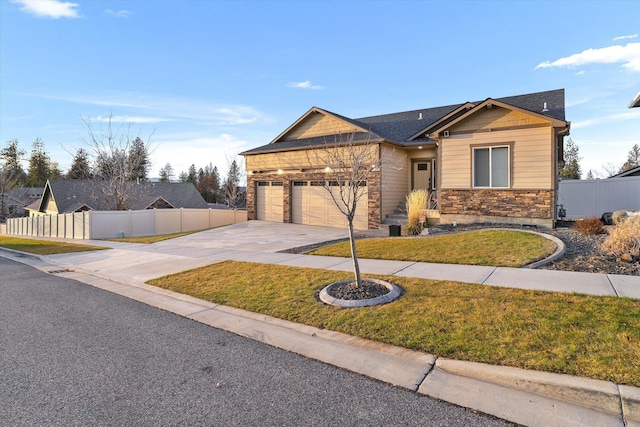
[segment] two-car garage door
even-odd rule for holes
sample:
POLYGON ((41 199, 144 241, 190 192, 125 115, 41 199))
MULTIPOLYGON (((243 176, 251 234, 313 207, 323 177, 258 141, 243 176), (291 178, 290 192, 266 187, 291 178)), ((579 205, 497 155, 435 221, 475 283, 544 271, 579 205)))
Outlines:
MULTIPOLYGON (((320 182, 310 181, 296 181, 292 182, 291 205, 292 223, 344 228, 347 226, 347 219, 338 209, 329 193, 320 182)), ((283 201, 284 195, 282 181, 259 181, 257 185, 256 202, 256 211, 257 219, 267 221, 280 222, 284 221, 283 209, 284 205, 283 201)), ((359 200, 354 221, 354 229, 364 230, 368 228, 367 187, 365 187, 362 195, 359 200)), ((337 184, 334 191, 339 191, 337 184)))
MULTIPOLYGON (((292 188, 292 222, 300 224, 316 225, 345 228, 348 225, 346 216, 342 214, 334 202, 328 191, 324 188, 320 182, 308 181, 294 181, 292 188)), ((366 230, 368 226, 367 191, 365 186, 364 192, 359 201, 354 219, 354 229, 366 230)), ((336 184, 334 190, 338 195, 339 188, 336 184)))

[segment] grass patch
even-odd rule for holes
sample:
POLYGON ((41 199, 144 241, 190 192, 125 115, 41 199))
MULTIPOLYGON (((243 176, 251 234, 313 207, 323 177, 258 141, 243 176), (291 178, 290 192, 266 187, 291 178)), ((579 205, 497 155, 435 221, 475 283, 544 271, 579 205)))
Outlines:
MULTIPOLYGON (((520 267, 545 258, 556 250, 556 245, 544 237, 531 233, 512 230, 483 230, 438 236, 411 238, 378 238, 357 240, 356 245, 358 256, 362 258, 472 265, 482 265, 508 267, 520 267)), ((346 257, 351 257, 348 241, 319 248, 308 253, 315 255, 346 257)))
POLYGON ((152 280, 149 284, 206 300, 284 319, 429 353, 442 357, 582 376, 640 387, 640 301, 627 298, 603 297, 513 289, 445 281, 373 275, 369 276, 393 282, 403 287, 406 293, 392 304, 368 308, 342 309, 322 304, 316 300, 315 293, 324 285, 351 277, 352 273, 252 263, 228 261, 152 280))
POLYGON ((155 243, 160 241, 172 239, 204 231, 205 230, 195 230, 197 231, 183 232, 155 236, 133 237, 129 237, 106 239, 102 240, 117 242, 149 244, 155 243))
POLYGON ((27 239, 3 236, 0 236, 0 247, 16 250, 39 255, 52 255, 56 254, 77 252, 108 249, 108 248, 97 246, 72 243, 55 241, 27 239))

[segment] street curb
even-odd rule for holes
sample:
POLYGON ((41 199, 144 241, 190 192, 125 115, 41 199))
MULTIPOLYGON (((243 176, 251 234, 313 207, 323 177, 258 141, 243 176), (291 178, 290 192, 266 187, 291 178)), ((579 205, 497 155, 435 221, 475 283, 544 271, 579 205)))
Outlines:
POLYGON ((640 426, 640 388, 572 376, 439 358, 428 354, 283 320, 231 307, 219 305, 145 284, 120 282, 98 277, 93 272, 67 267, 63 270, 52 268, 66 267, 42 256, 3 249, 16 261, 31 265, 30 260, 37 260, 47 265, 35 267, 42 271, 79 281, 195 321, 295 353, 406 389, 522 424, 534 426, 556 426, 603 425, 640 426))

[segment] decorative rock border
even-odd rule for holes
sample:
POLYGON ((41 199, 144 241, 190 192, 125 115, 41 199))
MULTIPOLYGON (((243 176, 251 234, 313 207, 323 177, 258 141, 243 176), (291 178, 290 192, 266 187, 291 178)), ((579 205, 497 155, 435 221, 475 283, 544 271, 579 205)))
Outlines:
POLYGON ((386 287, 389 291, 387 294, 374 298, 359 300, 349 300, 339 299, 329 295, 328 291, 333 287, 348 283, 353 281, 352 279, 333 283, 323 288, 319 294, 319 299, 326 304, 344 308, 366 307, 385 304, 391 302, 399 297, 402 293, 402 289, 396 285, 380 280, 367 278, 366 280, 386 287))

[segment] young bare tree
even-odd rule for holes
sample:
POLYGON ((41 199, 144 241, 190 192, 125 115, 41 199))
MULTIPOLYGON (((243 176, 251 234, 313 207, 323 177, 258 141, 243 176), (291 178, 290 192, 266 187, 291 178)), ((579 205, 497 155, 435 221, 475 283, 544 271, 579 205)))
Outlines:
POLYGON ((18 176, 17 174, 4 164, 0 164, 0 223, 4 223, 11 213, 9 210, 8 195, 11 190, 20 187, 18 176))
POLYGON ((356 287, 361 288, 362 282, 355 242, 354 220, 359 202, 367 192, 367 183, 377 175, 385 167, 391 166, 390 161, 381 159, 378 144, 372 142, 369 138, 363 140, 358 138, 358 134, 353 133, 336 136, 333 142, 326 141, 322 147, 309 151, 307 155, 309 164, 316 168, 320 167, 324 168, 326 179, 321 181, 322 186, 330 195, 336 207, 347 219, 351 253, 356 287))
MULTIPOLYGON (((96 129, 90 119, 82 117, 88 132, 88 138, 83 140, 93 158, 94 178, 100 183, 96 186, 96 197, 101 197, 112 209, 119 210, 129 209, 132 201, 140 197, 132 188, 130 181, 140 178, 149 166, 148 159, 149 145, 136 135, 135 137, 131 135, 131 123, 124 123, 119 126, 114 126, 113 118, 110 114, 106 122, 100 123, 99 129, 96 129)), ((139 186, 141 191, 144 186, 139 186)))

